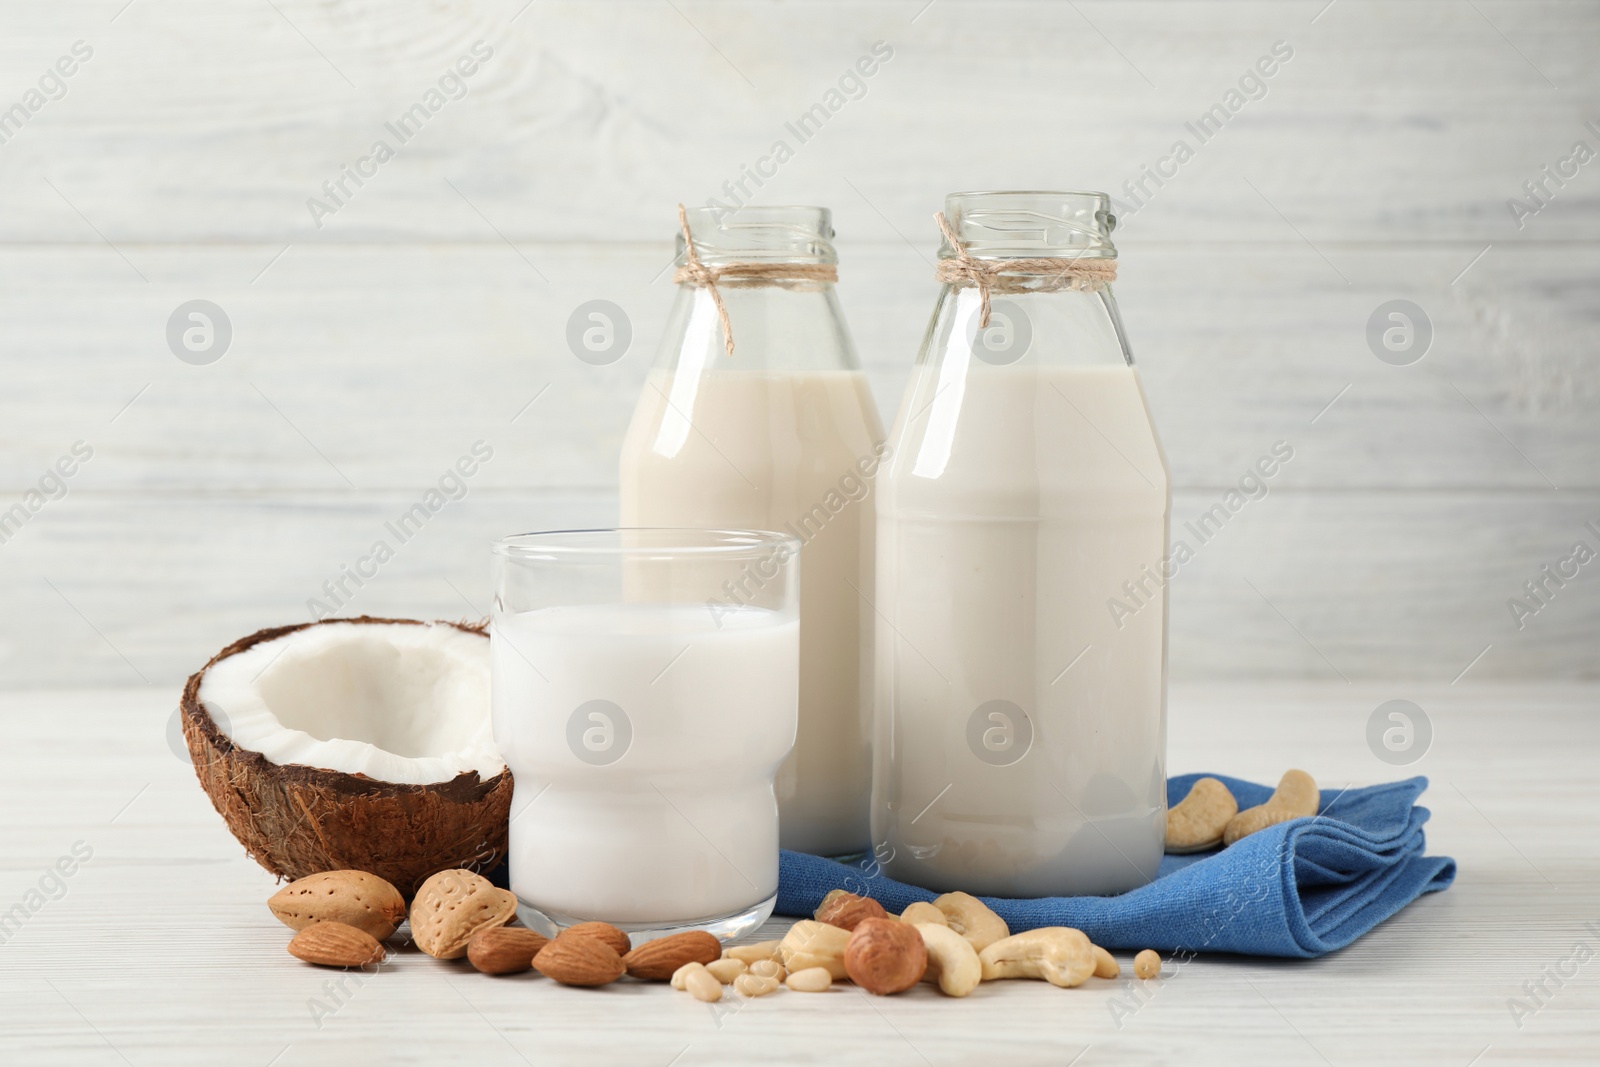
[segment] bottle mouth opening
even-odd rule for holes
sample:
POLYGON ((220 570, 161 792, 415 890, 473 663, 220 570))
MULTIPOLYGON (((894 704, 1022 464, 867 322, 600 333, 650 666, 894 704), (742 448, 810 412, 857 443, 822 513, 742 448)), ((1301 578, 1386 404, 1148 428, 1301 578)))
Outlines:
MULTIPOLYGON (((812 206, 750 206, 733 209, 705 207, 687 209, 686 216, 699 258, 707 267, 736 262, 815 264, 834 265, 838 262, 830 209, 812 206)), ((687 262, 685 238, 680 230, 676 240, 676 261, 680 266, 687 262)))
MULTIPOLYGON (((944 214, 968 255, 980 258, 1116 258, 1117 252, 1110 236, 1117 223, 1108 194, 1091 191, 1023 191, 975 191, 954 193, 946 196, 944 214)), ((958 252, 946 241, 941 241, 940 258, 954 258, 958 252)))

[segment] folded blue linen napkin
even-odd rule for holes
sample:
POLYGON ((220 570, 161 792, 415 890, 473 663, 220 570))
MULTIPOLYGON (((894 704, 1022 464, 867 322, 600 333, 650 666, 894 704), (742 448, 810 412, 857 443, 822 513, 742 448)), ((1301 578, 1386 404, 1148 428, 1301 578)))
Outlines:
MULTIPOLYGON (((1219 952, 1282 957, 1316 957, 1346 946, 1421 895, 1446 889, 1454 880, 1456 866, 1453 858, 1423 855, 1427 809, 1415 805, 1428 780, 1419 776, 1400 782, 1321 793, 1318 815, 1273 826, 1213 852, 1163 858, 1156 881, 1115 897, 982 898, 1015 932, 1045 926, 1075 926, 1101 947, 1129 950, 1153 948, 1170 952, 1219 952)), ((810 916, 829 889, 841 888, 872 897, 896 914, 915 901, 931 900, 937 894, 883 877, 869 856, 853 865, 786 850, 781 853, 777 914, 810 916)), ((1242 810, 1267 801, 1274 787, 1211 774, 1228 786, 1242 810)), ((1168 779, 1168 805, 1181 802, 1201 773, 1168 779)))

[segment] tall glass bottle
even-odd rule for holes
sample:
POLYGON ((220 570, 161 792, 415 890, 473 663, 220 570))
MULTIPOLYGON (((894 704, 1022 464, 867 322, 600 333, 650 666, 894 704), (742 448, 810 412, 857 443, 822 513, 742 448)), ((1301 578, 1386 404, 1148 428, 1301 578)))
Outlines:
MULTIPOLYGON (((1109 287, 1087 280, 1066 288, 1036 260, 1047 258, 1106 268, 1115 257, 1108 197, 1098 192, 952 194, 944 209, 959 244, 985 268, 1017 262, 991 285, 991 323, 980 329, 981 291, 966 280, 944 286, 890 437, 891 452, 879 479, 878 519, 876 719, 873 830, 876 853, 889 876, 937 890, 1016 897, 1118 893, 1153 879, 1163 851, 1166 627, 1164 563, 1170 502, 1168 473, 1109 287)), ((940 258, 960 259, 947 240, 940 258)))
MULTIPOLYGON (((763 529, 789 533, 801 540, 799 725, 794 751, 778 773, 781 846, 831 856, 864 850, 869 842, 871 607, 875 521, 872 485, 882 454, 884 433, 831 283, 801 269, 794 278, 767 270, 758 278, 727 277, 718 284, 737 346, 729 355, 710 289, 681 283, 660 347, 624 441, 620 477, 622 525, 763 529)), ((746 207, 731 213, 696 208, 686 214, 700 262, 709 269, 742 263, 807 267, 837 263, 830 212, 822 207, 746 207)), ((680 234, 678 263, 687 262, 680 234)), ((741 590, 723 591, 736 602, 741 590)))

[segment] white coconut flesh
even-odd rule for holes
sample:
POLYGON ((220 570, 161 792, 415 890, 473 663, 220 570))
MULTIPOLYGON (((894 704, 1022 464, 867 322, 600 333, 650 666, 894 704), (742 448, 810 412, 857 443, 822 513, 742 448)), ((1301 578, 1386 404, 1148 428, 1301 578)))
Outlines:
POLYGON ((474 770, 486 781, 504 769, 491 729, 489 643, 484 637, 449 626, 376 623, 330 623, 297 630, 221 660, 208 669, 197 692, 200 702, 213 712, 215 724, 240 748, 258 752, 277 765, 299 764, 401 784, 437 784, 474 770))

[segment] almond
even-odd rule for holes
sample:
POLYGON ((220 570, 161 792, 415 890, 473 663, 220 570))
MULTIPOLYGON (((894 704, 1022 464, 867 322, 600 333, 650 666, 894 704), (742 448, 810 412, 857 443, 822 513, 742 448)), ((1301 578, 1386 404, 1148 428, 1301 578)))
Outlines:
POLYGON ((589 937, 598 939, 607 944, 619 956, 624 956, 631 950, 630 937, 618 927, 604 922, 591 921, 576 924, 561 931, 558 937, 589 937))
POLYGON ((297 958, 310 963, 333 967, 359 967, 380 962, 385 958, 385 951, 378 941, 365 931, 343 923, 328 921, 317 921, 306 926, 297 933, 289 943, 288 951, 297 958))
POLYGON ((473 967, 484 974, 501 975, 524 972, 531 968, 533 958, 548 942, 548 938, 529 928, 500 926, 482 929, 469 940, 467 955, 473 967))
POLYGON ((595 937, 581 936, 560 936, 546 945, 533 959, 533 967, 546 976, 562 984, 577 986, 601 986, 618 978, 626 971, 622 959, 606 942, 595 937))
POLYGON ((502 926, 515 915, 516 899, 511 892, 498 889, 486 879, 466 869, 441 871, 427 879, 418 890, 410 911, 411 933, 418 947, 426 953, 440 959, 456 959, 466 955, 468 942, 483 929, 502 926))
POLYGON ((834 889, 825 896, 814 913, 814 918, 818 921, 847 930, 852 930, 865 918, 888 918, 886 910, 874 899, 854 894, 842 889, 834 889))
POLYGON ((389 937, 406 917, 405 903, 397 889, 387 881, 371 873, 355 870, 334 870, 311 875, 287 884, 268 900, 269 907, 277 918, 292 930, 302 930, 313 922, 328 921, 343 923, 360 929, 380 941, 389 937))
POLYGON ((702 931, 689 931, 649 941, 627 953, 623 958, 627 973, 633 977, 646 980, 668 981, 680 967, 692 962, 708 964, 721 958, 722 950, 719 940, 712 934, 702 931))

